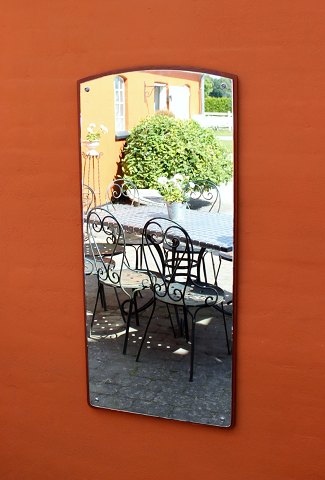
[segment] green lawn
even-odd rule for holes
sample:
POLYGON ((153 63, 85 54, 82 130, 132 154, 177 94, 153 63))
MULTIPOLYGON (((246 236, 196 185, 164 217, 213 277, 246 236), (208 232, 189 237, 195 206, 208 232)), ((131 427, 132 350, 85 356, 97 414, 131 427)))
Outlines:
POLYGON ((233 132, 228 130, 229 129, 224 129, 220 130, 217 130, 215 133, 217 138, 224 147, 225 147, 229 154, 232 154, 233 152, 233 132), (225 137, 225 136, 229 137, 229 140, 221 139, 218 137, 225 137))
POLYGON ((228 129, 219 129, 221 130, 216 130, 216 135, 219 136, 231 136, 233 135, 233 131, 232 131, 228 129))

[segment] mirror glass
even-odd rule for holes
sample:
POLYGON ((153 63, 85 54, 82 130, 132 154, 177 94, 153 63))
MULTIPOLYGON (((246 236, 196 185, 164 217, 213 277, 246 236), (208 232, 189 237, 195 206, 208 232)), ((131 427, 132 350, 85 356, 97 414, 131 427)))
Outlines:
POLYGON ((233 314, 234 180, 234 115, 236 94, 236 76, 176 69, 146 70, 116 72, 82 80, 78 84, 80 99, 80 150, 82 185, 82 216, 84 249, 86 342, 88 359, 89 401, 91 406, 215 426, 228 427, 233 423, 233 380, 234 376, 233 345, 235 332, 233 314))

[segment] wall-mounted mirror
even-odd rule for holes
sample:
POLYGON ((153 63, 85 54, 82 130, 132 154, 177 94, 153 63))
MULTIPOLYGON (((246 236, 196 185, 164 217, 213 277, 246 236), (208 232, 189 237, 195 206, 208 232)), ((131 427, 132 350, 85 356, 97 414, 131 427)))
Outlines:
POLYGON ((233 345, 235 332, 233 315, 234 257, 234 145, 236 78, 230 75, 167 68, 118 72, 80 81, 78 85, 80 96, 80 128, 86 315, 86 336, 88 361, 89 401, 92 406, 197 423, 226 427, 233 423, 233 345))

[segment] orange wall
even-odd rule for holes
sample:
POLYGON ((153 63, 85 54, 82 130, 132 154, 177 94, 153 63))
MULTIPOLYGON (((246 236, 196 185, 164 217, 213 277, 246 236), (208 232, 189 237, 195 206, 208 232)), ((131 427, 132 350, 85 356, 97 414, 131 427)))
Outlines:
MULTIPOLYGON (((90 123, 95 123, 98 128, 101 123, 108 128, 108 133, 101 136, 100 145, 97 149, 102 155, 97 165, 98 159, 94 160, 91 158, 82 158, 83 171, 85 174, 84 182, 94 189, 98 197, 100 192, 100 196, 99 203, 104 203, 105 199, 106 189, 116 174, 118 166, 120 152, 123 142, 115 140, 114 98, 114 80, 115 76, 107 76, 84 82, 80 86, 80 107, 82 120, 81 121, 81 141, 86 140, 87 128, 90 123), (89 87, 90 91, 86 92, 84 87, 89 87), (88 172, 90 172, 90 177, 88 180, 88 172), (95 175, 92 174, 95 169, 95 175), (93 169, 93 161, 95 164, 93 169)), ((82 150, 85 154, 87 150, 82 144, 82 150)))
POLYGON ((324 479, 324 254, 324 120, 325 98, 324 29, 325 5, 323 1, 267 2, 234 0, 191 2, 166 0, 164 5, 145 0, 140 4, 99 0, 90 6, 85 0, 58 0, 54 2, 12 0, 2 4, 1 53, 1 211, 1 396, 1 478, 6 480, 173 479, 281 480, 324 479), (179 65, 215 69, 239 75, 238 228, 238 320, 236 425, 231 431, 90 408, 86 401, 86 373, 82 286, 82 242, 81 238, 77 80, 104 71, 147 66, 179 65))
MULTIPOLYGON (((95 123, 97 127, 102 123, 109 128, 108 135, 102 135, 98 151, 104 153, 99 161, 99 176, 97 160, 95 162, 95 177, 93 181, 93 169, 92 165, 93 159, 90 159, 91 165, 89 170, 89 159, 83 159, 82 163, 86 162, 85 170, 86 176, 85 181, 98 192, 100 188, 101 201, 104 202, 106 188, 117 173, 121 148, 124 142, 120 140, 115 140, 115 120, 114 81, 116 73, 91 80, 86 80, 80 84, 80 107, 82 116, 81 129, 81 140, 85 140, 89 123, 95 123), (90 169, 90 182, 88 182, 88 173, 90 169), (89 91, 84 91, 87 86, 89 91)), ((190 89, 190 115, 201 113, 201 104, 200 75, 188 72, 168 74, 161 72, 138 72, 124 72, 118 73, 125 78, 126 112, 126 130, 131 130, 141 119, 154 114, 154 94, 152 86, 157 82, 175 86, 187 85, 190 89), (147 87, 145 96, 144 83, 147 87)), ((83 147, 82 151, 88 150, 83 147)))

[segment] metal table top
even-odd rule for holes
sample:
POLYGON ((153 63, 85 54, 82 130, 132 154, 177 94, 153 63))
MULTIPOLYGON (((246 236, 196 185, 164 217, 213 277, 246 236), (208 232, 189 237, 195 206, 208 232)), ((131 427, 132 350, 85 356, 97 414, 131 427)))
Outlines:
MULTIPOLYGON (((220 251, 229 252, 233 250, 233 215, 229 214, 186 209, 183 213, 183 218, 177 221, 188 233, 194 246, 220 251)), ((147 221, 155 217, 169 218, 167 213, 167 209, 165 205, 130 206, 131 205, 115 205, 114 209, 110 209, 127 232, 141 234, 144 226, 147 221)))

